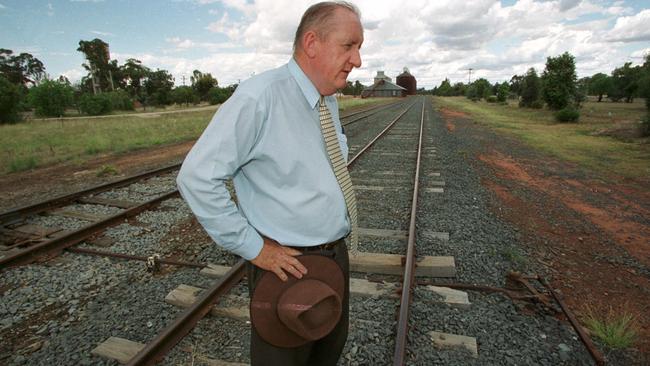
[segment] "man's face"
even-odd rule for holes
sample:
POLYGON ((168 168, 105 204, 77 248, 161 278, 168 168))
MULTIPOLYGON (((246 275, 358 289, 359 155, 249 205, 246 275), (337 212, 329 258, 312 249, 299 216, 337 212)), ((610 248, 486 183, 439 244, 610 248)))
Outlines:
POLYGON ((346 86, 347 77, 353 68, 361 66, 361 59, 359 51, 363 41, 363 30, 358 18, 354 13, 346 9, 337 9, 334 20, 330 22, 329 29, 329 33, 321 40, 317 40, 315 63, 318 76, 317 88, 322 95, 330 95, 346 86))

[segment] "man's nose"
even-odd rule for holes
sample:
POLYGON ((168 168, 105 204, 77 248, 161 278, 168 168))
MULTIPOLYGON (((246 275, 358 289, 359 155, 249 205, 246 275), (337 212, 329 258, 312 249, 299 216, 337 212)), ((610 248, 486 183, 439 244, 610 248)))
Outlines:
POLYGON ((362 64, 362 62, 359 50, 357 47, 353 52, 353 54, 351 57, 350 62, 354 67, 359 68, 362 64))

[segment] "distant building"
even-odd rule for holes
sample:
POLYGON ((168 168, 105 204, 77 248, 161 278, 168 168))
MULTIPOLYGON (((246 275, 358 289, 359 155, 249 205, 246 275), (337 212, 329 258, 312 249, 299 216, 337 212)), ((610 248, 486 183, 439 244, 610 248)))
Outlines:
POLYGON ((361 98, 372 97, 400 97, 406 95, 407 89, 391 82, 392 79, 384 74, 384 71, 378 71, 374 79, 374 84, 366 88, 362 91, 361 98))
POLYGON ((415 78, 409 71, 407 67, 404 67, 403 73, 397 76, 396 80, 396 84, 406 89, 406 95, 415 95, 417 91, 417 83, 415 78))

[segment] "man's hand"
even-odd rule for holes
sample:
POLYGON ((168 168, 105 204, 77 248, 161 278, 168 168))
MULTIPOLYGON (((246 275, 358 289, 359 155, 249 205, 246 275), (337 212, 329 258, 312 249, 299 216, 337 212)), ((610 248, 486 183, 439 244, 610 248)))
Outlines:
POLYGON ((265 270, 273 272, 283 281, 287 281, 288 277, 284 271, 288 272, 298 279, 302 278, 303 275, 307 273, 307 269, 300 263, 296 257, 302 254, 301 252, 292 248, 285 247, 270 239, 264 238, 263 248, 257 257, 251 260, 253 264, 265 270))

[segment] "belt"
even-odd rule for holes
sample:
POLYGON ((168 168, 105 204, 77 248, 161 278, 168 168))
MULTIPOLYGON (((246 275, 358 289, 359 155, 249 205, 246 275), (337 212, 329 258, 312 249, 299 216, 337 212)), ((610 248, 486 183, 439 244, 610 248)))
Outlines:
POLYGON ((345 239, 340 239, 329 243, 313 246, 292 246, 291 248, 301 251, 327 251, 335 249, 337 245, 341 244, 344 240, 345 239))
MULTIPOLYGON (((338 245, 344 242, 345 238, 342 238, 328 243, 312 246, 286 246, 300 251, 325 251, 332 250, 338 245)), ((269 240, 276 241, 263 235, 260 235, 264 238, 269 240)))

